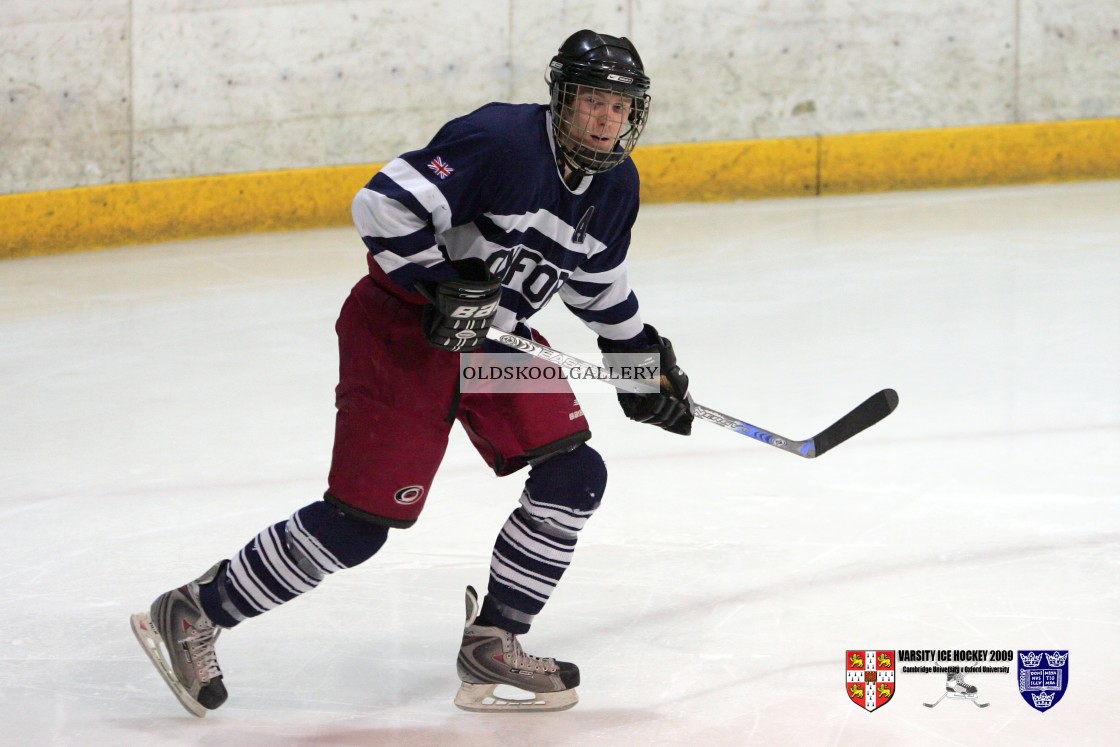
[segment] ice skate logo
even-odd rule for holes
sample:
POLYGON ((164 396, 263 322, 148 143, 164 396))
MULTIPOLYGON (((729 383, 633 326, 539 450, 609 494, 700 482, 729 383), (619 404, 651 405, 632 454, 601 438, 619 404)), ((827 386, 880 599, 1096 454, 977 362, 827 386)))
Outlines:
POLYGON ((850 650, 845 653, 846 663, 846 692, 849 699, 854 703, 870 713, 889 702, 895 692, 895 650, 850 650))
POLYGON ((1019 663, 1017 667, 1017 677, 1020 694, 1028 705, 1041 712, 1046 712, 1059 702, 1066 692, 1069 675, 1069 650, 1018 651, 1019 663), (1044 657, 1047 666, 1041 666, 1044 657))
POLYGON ((958 671, 949 671, 946 678, 945 690, 938 699, 931 703, 923 703, 927 708, 932 708, 939 704, 943 699, 968 701, 981 708, 989 707, 990 703, 981 703, 978 699, 978 688, 966 682, 964 674, 958 671))
POLYGON ((398 489, 394 495, 394 500, 398 503, 404 505, 410 505, 415 503, 420 500, 424 493, 424 488, 419 485, 414 485, 398 489))

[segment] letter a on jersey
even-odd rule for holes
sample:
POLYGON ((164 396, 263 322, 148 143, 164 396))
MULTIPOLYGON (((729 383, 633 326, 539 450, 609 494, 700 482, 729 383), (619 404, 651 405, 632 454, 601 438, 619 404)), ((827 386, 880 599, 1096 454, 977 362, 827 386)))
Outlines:
POLYGON ((572 243, 577 244, 584 244, 587 233, 587 228, 593 215, 596 207, 592 204, 585 212, 575 228, 571 238, 572 243))
POLYGON ((868 712, 872 712, 889 702, 895 691, 895 650, 847 650, 846 655, 846 691, 850 700, 868 712))

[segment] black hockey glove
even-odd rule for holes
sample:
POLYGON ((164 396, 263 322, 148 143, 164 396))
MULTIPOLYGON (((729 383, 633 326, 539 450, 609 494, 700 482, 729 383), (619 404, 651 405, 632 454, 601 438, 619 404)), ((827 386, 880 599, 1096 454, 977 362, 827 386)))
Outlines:
POLYGON ((670 432, 682 435, 690 435, 693 421, 692 401, 688 393, 689 379, 677 364, 675 353, 669 340, 660 336, 652 326, 647 324, 645 328, 647 338, 658 342, 636 348, 627 348, 600 337, 598 343, 606 364, 612 366, 612 354, 648 354, 655 359, 660 356, 660 393, 640 394, 619 391, 618 398, 621 406, 627 417, 638 422, 656 425, 670 432))
POLYGON ((441 281, 433 285, 416 284, 416 289, 432 303, 423 310, 422 325, 429 343, 436 347, 454 352, 472 352, 481 347, 498 309, 501 292, 501 281, 489 272, 481 259, 472 258, 452 263, 461 277, 441 281))

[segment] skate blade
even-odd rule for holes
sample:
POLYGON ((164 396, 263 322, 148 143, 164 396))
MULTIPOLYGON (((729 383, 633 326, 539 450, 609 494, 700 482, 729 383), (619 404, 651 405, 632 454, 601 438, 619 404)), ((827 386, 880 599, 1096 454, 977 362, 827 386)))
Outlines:
POLYGON ((462 683, 454 701, 455 705, 462 710, 473 712, 554 712, 570 709, 578 703, 578 695, 575 688, 556 692, 536 693, 522 690, 506 685, 462 683))
POLYGON ((176 679, 170 666, 161 651, 161 646, 166 650, 166 645, 152 624, 149 613, 136 613, 131 616, 130 622, 133 633, 148 657, 176 697, 189 713, 200 718, 205 717, 207 709, 191 696, 187 690, 176 679))

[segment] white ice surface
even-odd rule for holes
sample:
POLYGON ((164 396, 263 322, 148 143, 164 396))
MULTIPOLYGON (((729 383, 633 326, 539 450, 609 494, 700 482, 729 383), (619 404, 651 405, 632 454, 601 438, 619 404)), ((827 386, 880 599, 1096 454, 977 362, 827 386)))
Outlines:
MULTIPOLYGON (((157 676, 128 630, 128 615, 237 550, 259 530, 322 495, 331 447, 336 356, 333 323, 341 301, 365 268, 362 245, 351 229, 228 238, 0 262, 0 739, 3 745, 321 745, 918 745, 1117 744, 1120 598, 1120 181, 1099 183, 645 208, 635 234, 631 272, 646 318, 673 340, 696 400, 792 438, 807 438, 879 388, 895 387, 902 402, 891 418, 817 460, 806 460, 704 424, 688 440, 624 420, 610 393, 581 398, 611 475, 606 500, 581 537, 575 562, 525 643, 528 651, 576 661, 584 674, 580 705, 560 714, 474 715, 452 707, 464 584, 485 585, 491 542, 520 492, 522 478, 495 479, 458 429, 422 520, 360 568, 336 575, 316 591, 223 635, 218 646, 231 700, 203 721, 188 716, 157 676), (1043 647, 1071 650, 1069 692, 1050 713, 1038 713, 1021 700, 1011 675, 972 674, 987 709, 951 702, 924 708, 943 691, 940 675, 899 674, 895 700, 869 714, 849 702, 843 690, 845 649, 1010 649, 1043 647)), ((537 319, 554 346, 576 353, 595 349, 591 335, 557 303, 537 319)))

